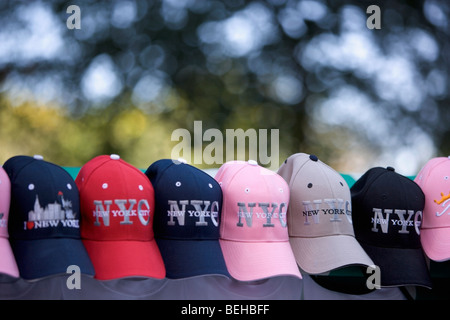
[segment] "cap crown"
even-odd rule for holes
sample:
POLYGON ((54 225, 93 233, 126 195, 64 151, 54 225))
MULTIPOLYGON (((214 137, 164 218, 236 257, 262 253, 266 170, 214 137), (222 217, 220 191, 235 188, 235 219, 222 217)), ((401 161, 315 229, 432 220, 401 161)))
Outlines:
POLYGON ((82 239, 95 240, 138 240, 147 241, 153 239, 154 190, 149 180, 143 172, 116 156, 101 155, 94 158, 85 164, 81 169, 75 180, 80 191, 81 211, 83 215, 81 233, 82 239))
POLYGON ((278 172, 288 183, 290 190, 290 202, 287 214, 289 234, 292 237, 315 237, 341 234, 354 236, 351 212, 351 201, 350 190, 347 184, 341 175, 333 169, 319 160, 316 156, 299 153, 291 156, 283 163, 278 172))
POLYGON ((73 179, 68 172, 58 165, 36 158, 28 156, 16 156, 7 160, 3 166, 10 179, 11 185, 11 198, 8 230, 11 239, 21 239, 26 240, 65 237, 80 238, 80 224, 79 195, 77 187, 73 179))
POLYGON ((286 212, 289 201, 289 189, 284 179, 277 174, 252 162, 236 161, 230 161, 221 166, 215 177, 221 186, 223 193, 222 219, 220 235, 223 240, 257 242, 280 241, 288 241, 286 212))
POLYGON ((145 173, 151 181, 155 191, 155 211, 154 230, 156 238, 184 240, 182 239, 195 239, 199 240, 210 239, 219 239, 219 230, 222 201, 222 191, 219 185, 215 179, 203 171, 188 164, 168 159, 162 159, 152 164, 145 173))
POLYGON ((10 204, 11 192, 11 186, 9 178, 4 169, 0 166, 0 237, 8 238, 9 234, 8 233, 8 221, 10 204))
POLYGON ((417 175, 414 181, 420 186, 425 195, 425 204, 423 212, 424 216, 423 217, 422 228, 429 228, 450 227, 450 158, 446 157, 440 157, 429 160, 427 163, 420 171, 417 175))
POLYGON ((424 194, 418 185, 413 181, 395 172, 391 167, 386 168, 376 167, 369 170, 355 182, 351 189, 353 208, 353 219, 356 238, 363 243, 380 247, 405 248, 420 248, 420 228, 425 200, 424 194))

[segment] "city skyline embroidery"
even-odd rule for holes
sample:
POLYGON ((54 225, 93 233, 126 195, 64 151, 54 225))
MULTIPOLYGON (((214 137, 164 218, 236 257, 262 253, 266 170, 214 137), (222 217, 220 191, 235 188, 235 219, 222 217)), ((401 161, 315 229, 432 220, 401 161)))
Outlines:
POLYGON ((64 198, 63 193, 59 191, 56 199, 53 203, 49 203, 44 208, 40 203, 39 197, 37 194, 33 209, 28 212, 28 221, 24 221, 24 229, 33 229, 49 227, 58 227, 60 222, 61 222, 64 227, 72 227, 79 228, 78 220, 75 213, 72 208, 72 202, 64 198))

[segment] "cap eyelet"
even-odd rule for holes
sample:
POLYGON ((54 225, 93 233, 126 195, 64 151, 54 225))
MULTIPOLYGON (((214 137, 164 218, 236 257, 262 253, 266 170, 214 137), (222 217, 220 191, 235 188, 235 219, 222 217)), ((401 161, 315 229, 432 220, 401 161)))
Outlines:
POLYGON ((103 189, 107 189, 108 187, 108 183, 103 183, 102 186, 103 189))
POLYGON ((181 182, 179 181, 178 181, 175 183, 176 187, 180 187, 181 186, 181 182))
POLYGON ((245 193, 249 193, 250 192, 250 188, 245 188, 245 193))
POLYGON ((29 190, 34 190, 35 189, 35 185, 33 184, 29 184, 28 187, 29 190))

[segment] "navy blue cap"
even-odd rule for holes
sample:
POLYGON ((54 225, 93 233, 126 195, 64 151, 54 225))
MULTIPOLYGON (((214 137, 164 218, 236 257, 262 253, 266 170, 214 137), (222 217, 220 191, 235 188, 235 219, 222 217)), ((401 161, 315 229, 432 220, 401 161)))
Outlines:
POLYGON ((3 166, 11 181, 11 198, 8 227, 9 238, 13 252, 15 256, 21 277, 28 280, 34 280, 58 274, 66 274, 69 266, 73 265, 78 266, 82 274, 94 275, 94 269, 80 236, 80 211, 79 194, 76 184, 68 172, 58 165, 46 161, 40 156, 33 157, 20 155, 8 159, 3 166))
POLYGON ((205 172, 191 165, 176 160, 162 159, 155 162, 147 169, 145 173, 152 183, 155 194, 155 209, 153 227, 155 237, 166 267, 166 278, 184 278, 208 274, 216 274, 229 276, 219 242, 220 234, 220 224, 222 201, 222 191, 220 186, 214 178, 205 172))

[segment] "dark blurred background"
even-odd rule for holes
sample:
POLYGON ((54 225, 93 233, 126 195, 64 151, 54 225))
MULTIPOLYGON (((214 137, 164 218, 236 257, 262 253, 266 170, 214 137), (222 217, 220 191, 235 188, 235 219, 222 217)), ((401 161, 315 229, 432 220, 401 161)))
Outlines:
POLYGON ((373 166, 393 166, 401 173, 413 176, 430 157, 450 155, 449 71, 450 67, 450 0, 375 1, 319 0, 216 1, 182 0, 147 1, 140 0, 90 1, 0 1, 0 163, 17 154, 42 154, 46 160, 65 166, 81 166, 96 155, 115 153, 137 167, 146 168, 155 160, 169 157, 176 142, 171 141, 171 133, 178 128, 193 130, 194 120, 202 121, 203 129, 279 129, 279 163, 295 152, 313 153, 340 172, 363 172, 373 166), (81 29, 67 29, 66 22, 71 15, 65 11, 71 4, 81 8, 81 29), (381 29, 369 29, 366 24, 371 14, 365 11, 371 4, 380 7, 381 29))

